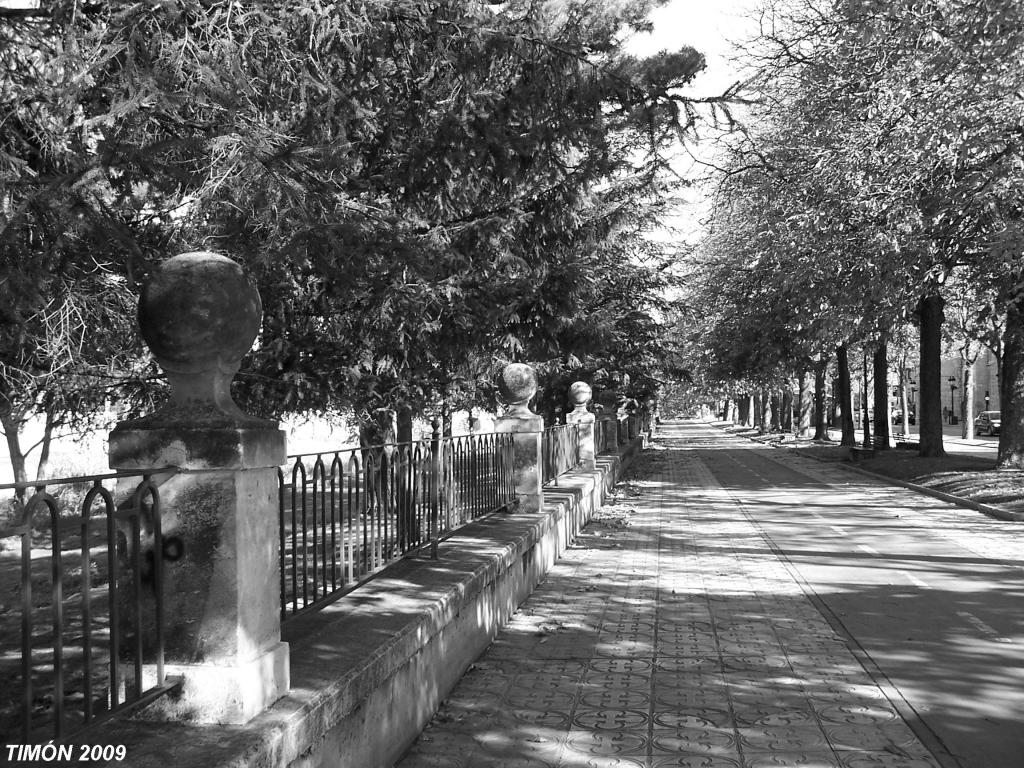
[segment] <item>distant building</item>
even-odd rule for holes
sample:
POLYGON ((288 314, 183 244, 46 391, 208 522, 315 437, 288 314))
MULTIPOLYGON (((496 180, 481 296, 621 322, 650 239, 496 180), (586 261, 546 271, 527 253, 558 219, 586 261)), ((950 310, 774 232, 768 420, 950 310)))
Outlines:
POLYGON ((987 347, 975 365, 975 411, 988 410, 997 410, 1001 409, 999 387, 999 366, 994 354, 987 347))
MULTIPOLYGON (((973 367, 974 390, 972 411, 974 415, 986 410, 1000 410, 998 362, 994 354, 988 348, 984 348, 973 367)), ((959 357, 942 358, 941 365, 941 380, 943 384, 943 413, 947 415, 952 404, 953 413, 959 418, 965 378, 963 360, 959 357)))

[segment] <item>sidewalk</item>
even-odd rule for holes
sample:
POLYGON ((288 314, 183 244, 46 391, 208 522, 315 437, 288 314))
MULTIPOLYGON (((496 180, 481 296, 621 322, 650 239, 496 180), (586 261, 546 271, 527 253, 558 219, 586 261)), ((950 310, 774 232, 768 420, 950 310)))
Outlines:
POLYGON ((460 683, 401 763, 399 768, 483 768, 495 766, 580 768, 698 766, 705 768, 757 768, 773 766, 933 768, 938 765, 886 697, 739 508, 734 498, 719 486, 704 464, 683 450, 669 427, 636 465, 630 481, 620 486, 618 503, 604 509, 460 683))
MULTIPOLYGON (((952 454, 961 454, 986 458, 995 460, 998 448, 999 436, 971 436, 967 438, 962 438, 962 426, 943 424, 943 441, 946 452, 952 454)), ((904 435, 900 432, 901 426, 893 425, 890 433, 895 439, 916 442, 919 438, 919 433, 916 426, 911 427, 910 435, 904 435)), ((838 443, 841 438, 841 429, 830 428, 828 432, 830 439, 838 443)), ((858 426, 855 430, 856 439, 859 445, 863 439, 863 431, 858 426)))

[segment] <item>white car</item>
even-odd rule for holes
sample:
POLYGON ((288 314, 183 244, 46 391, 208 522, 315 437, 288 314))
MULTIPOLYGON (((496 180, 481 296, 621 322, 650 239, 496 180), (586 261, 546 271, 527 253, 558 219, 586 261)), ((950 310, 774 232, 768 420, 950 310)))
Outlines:
POLYGON ((1001 411, 982 411, 974 421, 974 430, 976 435, 986 434, 992 436, 1000 433, 1001 411))

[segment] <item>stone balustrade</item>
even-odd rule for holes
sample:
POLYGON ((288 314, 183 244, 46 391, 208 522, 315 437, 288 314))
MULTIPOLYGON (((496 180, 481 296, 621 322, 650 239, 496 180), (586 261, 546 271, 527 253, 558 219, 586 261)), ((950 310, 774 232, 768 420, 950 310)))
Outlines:
MULTIPOLYGON (((121 471, 169 465, 180 469, 160 486, 163 534, 176 540, 177 556, 164 567, 168 625, 166 633, 168 672, 184 678, 181 696, 163 698, 145 711, 145 718, 242 725, 269 707, 289 689, 289 646, 281 640, 276 492, 278 467, 285 463, 285 439, 277 423, 246 415, 231 398, 231 381, 258 333, 262 312, 259 295, 238 264, 215 253, 199 252, 177 256, 161 264, 145 287, 138 310, 143 336, 171 384, 168 404, 145 417, 117 425, 109 437, 110 466, 121 471)), ((516 362, 505 367, 498 381, 506 412, 496 421, 495 431, 514 435, 513 474, 519 513, 535 513, 545 508, 541 444, 544 420, 528 407, 539 383, 531 366, 516 362)), ((594 473, 603 451, 617 460, 631 434, 621 423, 620 396, 614 389, 603 389, 590 410, 593 393, 589 384, 579 380, 569 387, 566 423, 578 425, 579 472, 594 473), (616 437, 606 445, 595 444, 598 423, 616 437)))

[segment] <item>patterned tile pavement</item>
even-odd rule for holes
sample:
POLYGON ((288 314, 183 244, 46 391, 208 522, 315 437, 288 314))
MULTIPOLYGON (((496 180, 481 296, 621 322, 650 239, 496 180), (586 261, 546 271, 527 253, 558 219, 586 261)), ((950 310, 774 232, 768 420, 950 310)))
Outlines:
POLYGON ((633 479, 620 486, 618 502, 604 509, 463 679, 398 766, 402 768, 765 768, 772 766, 819 768, 937 768, 938 764, 845 645, 701 462, 673 440, 663 439, 635 465, 633 479))

